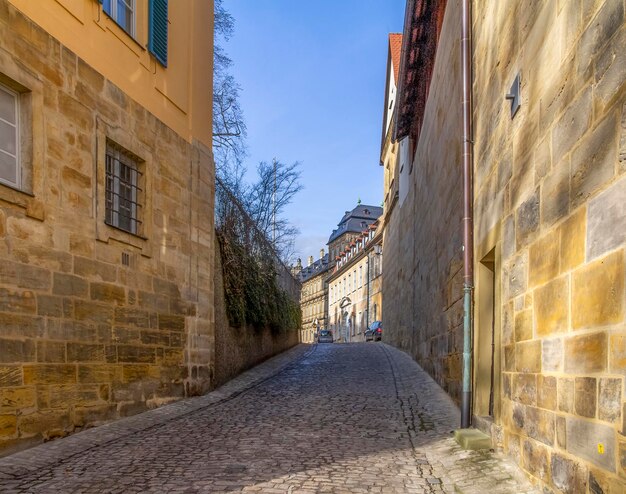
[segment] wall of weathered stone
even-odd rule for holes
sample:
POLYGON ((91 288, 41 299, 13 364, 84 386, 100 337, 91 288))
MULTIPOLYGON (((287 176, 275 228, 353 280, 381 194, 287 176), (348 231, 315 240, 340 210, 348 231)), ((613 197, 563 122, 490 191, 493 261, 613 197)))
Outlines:
POLYGON ((207 390, 212 385, 214 324, 213 292, 214 234, 213 222, 214 168, 211 150, 180 137, 99 73, 9 5, 0 0, 0 72, 3 84, 17 84, 26 113, 22 128, 30 137, 23 191, 0 185, 0 449, 5 452, 207 390), (137 155, 143 162, 145 182, 144 237, 133 236, 104 224, 104 153, 108 138, 137 155))
MULTIPOLYGON (((422 130, 411 172, 408 176, 408 194, 403 203, 398 202, 386 221, 382 277, 384 300, 384 340, 410 353, 425 370, 458 402, 460 396, 462 337, 461 220, 462 216, 461 147, 462 127, 460 73, 460 5, 459 1, 449 1, 442 29, 441 42, 438 52, 422 130)), ((411 162, 403 165, 411 168, 411 162)))
MULTIPOLYGON (((624 435, 624 377, 626 373, 625 278, 626 208, 626 25, 622 0, 516 1, 502 2, 474 1, 475 196, 477 262, 489 249, 496 248, 496 275, 500 281, 498 330, 502 340, 501 412, 494 417, 505 433, 495 440, 542 484, 559 492, 624 492, 626 488, 626 439, 624 435), (504 98, 518 71, 522 77, 522 105, 517 115, 511 119, 510 104, 504 98)), ((477 305, 482 294, 477 288, 477 305)))
POLYGON ((215 363, 214 384, 217 386, 224 383, 238 374, 271 357, 294 346, 299 343, 299 332, 297 328, 285 331, 273 332, 268 328, 260 329, 249 327, 234 328, 230 326, 226 311, 221 262, 217 240, 216 241, 215 271, 215 363))

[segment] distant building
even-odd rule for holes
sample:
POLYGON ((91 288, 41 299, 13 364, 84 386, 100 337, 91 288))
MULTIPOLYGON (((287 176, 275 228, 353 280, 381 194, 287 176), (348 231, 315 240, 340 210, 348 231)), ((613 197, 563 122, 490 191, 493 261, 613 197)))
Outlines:
POLYGON ((328 312, 328 286, 326 282, 328 275, 332 265, 329 261, 329 254, 325 254, 322 248, 319 260, 314 261, 312 256, 309 257, 307 267, 302 267, 300 263, 299 279, 302 284, 301 297, 302 323, 301 336, 300 341, 306 343, 310 343, 314 342, 317 330, 326 328, 328 324, 327 316, 328 312))
MULTIPOLYGON (((399 221, 401 209, 407 197, 412 171, 412 165, 409 159, 409 139, 405 137, 399 140, 394 140, 395 118, 398 96, 398 86, 403 35, 396 33, 390 33, 388 40, 388 56, 386 72, 386 86, 383 112, 380 165, 384 167, 384 187, 383 191, 384 199, 384 212, 382 217, 380 234, 385 245, 390 244, 395 250, 391 254, 384 257, 382 270, 384 274, 378 283, 382 284, 381 290, 386 294, 390 293, 394 297, 402 297, 402 303, 398 300, 389 300, 389 304, 393 311, 386 314, 397 317, 397 311, 401 310, 402 304, 409 304, 408 299, 411 295, 409 289, 402 293, 397 292, 398 280, 404 276, 401 263, 402 257, 398 255, 397 249, 406 249, 406 253, 411 252, 411 237, 406 235, 399 221)), ((386 323, 394 324, 394 319, 387 317, 386 323)), ((383 328, 386 335, 385 324, 383 328)))
POLYGON ((408 162, 408 139, 404 138, 399 141, 393 140, 394 124, 394 118, 397 99, 397 87, 399 72, 402 41, 402 34, 392 33, 389 37, 388 58, 386 79, 385 102, 383 114, 380 165, 384 167, 384 222, 388 223, 390 217, 398 202, 402 203, 406 197, 408 190, 408 184, 411 168, 408 162), (401 162, 400 153, 404 158, 401 162))
POLYGON ((352 211, 346 211, 339 223, 337 229, 333 230, 328 242, 330 256, 332 260, 337 260, 351 243, 355 240, 373 223, 380 217, 383 212, 381 207, 358 204, 352 211))
POLYGON ((329 291, 329 309, 328 314, 330 325, 336 340, 345 342, 354 341, 363 341, 366 327, 375 320, 381 320, 382 314, 381 268, 382 264, 382 231, 378 219, 382 213, 382 208, 358 205, 356 209, 347 213, 331 236, 328 244, 338 253, 335 258, 335 268, 328 279, 329 291), (338 252, 338 246, 345 246, 338 252), (360 231, 354 231, 360 225, 360 231))
POLYGON ((290 267, 290 271, 292 275, 294 278, 298 278, 300 273, 302 270, 302 263, 300 258, 298 258, 296 264, 296 265, 290 267))

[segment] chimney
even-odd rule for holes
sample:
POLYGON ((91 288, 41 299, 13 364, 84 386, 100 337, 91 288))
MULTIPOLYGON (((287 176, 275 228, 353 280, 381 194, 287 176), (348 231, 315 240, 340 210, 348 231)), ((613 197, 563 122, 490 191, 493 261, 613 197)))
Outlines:
POLYGON ((309 256, 308 261, 308 265, 309 267, 313 264, 314 260, 313 256, 309 256))
POLYGON ((301 268, 302 266, 301 260, 299 257, 297 260, 297 267, 301 268))
POLYGON ((323 259, 323 258, 325 254, 325 252, 323 248, 320 251, 320 260, 323 259))

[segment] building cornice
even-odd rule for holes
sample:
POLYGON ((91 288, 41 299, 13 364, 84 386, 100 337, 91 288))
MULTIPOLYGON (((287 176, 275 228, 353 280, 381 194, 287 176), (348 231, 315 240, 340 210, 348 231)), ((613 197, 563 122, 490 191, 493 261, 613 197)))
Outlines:
POLYGON ((372 240, 368 242, 366 247, 360 251, 347 263, 339 269, 332 273, 327 280, 329 283, 333 281, 338 278, 361 260, 368 254, 372 251, 375 245, 381 245, 383 240, 382 236, 382 232, 383 228, 380 228, 379 233, 376 234, 372 240))

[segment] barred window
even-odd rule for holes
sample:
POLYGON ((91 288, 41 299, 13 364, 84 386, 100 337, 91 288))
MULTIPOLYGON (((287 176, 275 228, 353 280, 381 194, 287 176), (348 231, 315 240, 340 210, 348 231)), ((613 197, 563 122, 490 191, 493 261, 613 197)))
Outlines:
POLYGON ((139 169, 140 163, 139 159, 130 153, 107 142, 106 157, 106 188, 105 192, 106 204, 106 213, 105 222, 109 225, 136 235, 142 235, 141 209, 142 210, 143 191, 141 187, 142 174, 139 169))

